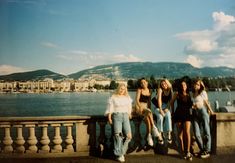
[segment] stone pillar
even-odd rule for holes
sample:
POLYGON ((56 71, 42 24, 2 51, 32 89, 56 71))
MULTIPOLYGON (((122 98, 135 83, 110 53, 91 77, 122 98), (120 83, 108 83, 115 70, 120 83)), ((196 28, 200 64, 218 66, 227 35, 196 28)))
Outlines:
POLYGON ((55 130, 53 131, 55 131, 55 135, 53 140, 54 146, 51 152, 54 153, 58 152, 62 152, 62 145, 61 147, 62 139, 60 133, 60 128, 61 124, 51 124, 52 128, 53 126, 55 130))
POLYGON ((76 152, 81 152, 85 154, 83 155, 89 155, 89 140, 88 127, 88 123, 87 125, 86 120, 81 120, 77 122, 76 123, 76 152))
POLYGON ((4 146, 3 151, 5 153, 12 153, 13 152, 13 148, 12 145, 13 141, 10 135, 10 127, 12 126, 8 125, 1 125, 0 127, 3 127, 5 131, 5 135, 3 141, 4 146))
POLYGON ((98 144, 99 142, 98 146, 100 154, 101 157, 104 153, 104 151, 107 146, 106 141, 107 143, 107 139, 105 135, 105 127, 107 123, 106 120, 104 121, 99 121, 98 123, 100 127, 100 134, 98 138, 98 144))
POLYGON ((23 136, 23 132, 22 131, 23 125, 13 125, 13 128, 14 126, 17 130, 17 137, 15 141, 16 147, 15 152, 18 153, 23 153, 25 152, 25 148, 24 145, 25 141, 23 136))
POLYGON ((96 139, 96 123, 97 119, 95 118, 93 119, 92 117, 89 121, 88 128, 88 132, 90 140, 89 141, 90 151, 90 155, 93 156, 97 156, 97 152, 96 139))
POLYGON ((49 137, 48 136, 48 124, 42 124, 37 126, 42 127, 42 136, 40 142, 42 145, 41 150, 40 148, 39 153, 49 153, 50 149, 49 145, 50 141, 49 137))
POLYGON ((65 126, 66 126, 67 134, 65 141, 66 143, 66 149, 65 147, 64 152, 74 152, 73 144, 74 142, 72 135, 72 130, 73 124, 71 123, 66 123, 62 125, 65 126))
POLYGON ((141 143, 142 139, 140 131, 140 126, 142 121, 138 118, 134 119, 133 118, 134 127, 135 127, 133 139, 134 144, 133 144, 131 148, 136 149, 134 148, 140 147, 140 149, 143 145, 141 143))
POLYGON ((24 126, 29 128, 29 136, 27 142, 29 145, 28 150, 26 150, 26 153, 36 153, 38 149, 37 145, 36 147, 37 142, 38 142, 36 137, 35 134, 35 125, 33 124, 28 124, 30 125, 26 125, 24 126))

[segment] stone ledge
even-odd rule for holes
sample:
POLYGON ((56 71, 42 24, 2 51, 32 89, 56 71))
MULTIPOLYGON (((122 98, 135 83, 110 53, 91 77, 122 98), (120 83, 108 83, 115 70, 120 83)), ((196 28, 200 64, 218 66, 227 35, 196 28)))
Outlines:
POLYGON ((235 146, 226 146, 222 147, 217 147, 217 153, 215 154, 220 155, 230 155, 235 153, 235 146))

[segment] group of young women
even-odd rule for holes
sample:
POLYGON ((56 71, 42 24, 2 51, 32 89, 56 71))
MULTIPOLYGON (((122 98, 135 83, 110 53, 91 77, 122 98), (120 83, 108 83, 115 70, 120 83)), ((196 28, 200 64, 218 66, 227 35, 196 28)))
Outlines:
MULTIPOLYGON (((206 158, 210 156, 211 146, 211 139, 209 123, 209 118, 210 114, 214 114, 210 106, 203 82, 198 79, 194 80, 192 86, 192 93, 190 93, 186 81, 182 80, 179 84, 176 92, 173 92, 171 83, 166 79, 161 80, 158 88, 156 92, 156 96, 152 97, 152 93, 148 86, 148 82, 143 77, 140 81, 140 86, 137 90, 136 95, 134 111, 136 115, 142 116, 146 126, 146 138, 148 146, 153 146, 154 144, 153 137, 156 137, 159 144, 165 144, 163 142, 172 143, 172 123, 176 124, 178 130, 177 135, 179 139, 179 143, 180 153, 184 159, 192 160, 192 154, 190 153, 191 139, 191 123, 196 140, 200 149, 200 158, 206 158), (156 126, 153 116, 154 113, 156 116, 156 126), (151 108, 151 103, 154 103, 153 112, 151 108), (203 137, 201 132, 203 129, 203 137)), ((120 83, 116 91, 109 99, 107 108, 105 113, 108 117, 109 123, 113 125, 114 133, 114 153, 118 161, 123 162, 125 161, 125 155, 128 148, 128 144, 131 140, 132 136, 131 132, 130 121, 133 112, 132 105, 133 100, 131 98, 128 93, 127 86, 120 83)))

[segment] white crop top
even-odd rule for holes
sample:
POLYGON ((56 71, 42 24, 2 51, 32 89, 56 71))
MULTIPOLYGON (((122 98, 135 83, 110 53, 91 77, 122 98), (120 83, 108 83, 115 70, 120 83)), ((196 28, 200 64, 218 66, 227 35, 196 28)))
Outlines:
POLYGON ((132 106, 132 102, 133 100, 128 96, 124 96, 112 95, 108 100, 107 108, 105 112, 105 115, 108 115, 106 114, 117 112, 122 113, 126 113, 131 114, 132 106))
POLYGON ((204 100, 206 100, 207 102, 208 98, 206 91, 202 91, 201 94, 197 95, 199 96, 193 97, 192 96, 192 100, 193 104, 196 104, 197 108, 200 109, 204 106, 204 100))

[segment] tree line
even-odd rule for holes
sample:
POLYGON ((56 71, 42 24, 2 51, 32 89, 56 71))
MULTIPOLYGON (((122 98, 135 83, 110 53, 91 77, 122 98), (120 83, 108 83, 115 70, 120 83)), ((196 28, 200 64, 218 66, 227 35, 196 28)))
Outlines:
MULTIPOLYGON (((208 90, 213 91, 218 89, 223 90, 235 90, 235 77, 224 77, 226 78, 218 77, 214 78, 206 77, 202 77, 201 79, 204 83, 207 89, 208 90)), ((177 85, 182 79, 186 81, 189 85, 190 86, 194 78, 190 78, 189 76, 183 76, 182 78, 172 79, 168 79, 171 83, 173 87, 173 89, 177 89, 177 85)), ((161 79, 155 79, 155 78, 152 74, 152 76, 145 78, 148 81, 150 90, 151 89, 157 89, 161 79)), ((139 83, 139 79, 131 79, 127 81, 127 86, 129 90, 135 90, 140 86, 139 83)), ((94 88, 99 89, 116 89, 118 84, 115 80, 112 80, 110 84, 110 85, 105 86, 99 85, 98 84, 94 85, 94 88)), ((164 76, 163 78, 165 78, 164 76)))

